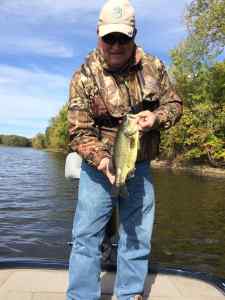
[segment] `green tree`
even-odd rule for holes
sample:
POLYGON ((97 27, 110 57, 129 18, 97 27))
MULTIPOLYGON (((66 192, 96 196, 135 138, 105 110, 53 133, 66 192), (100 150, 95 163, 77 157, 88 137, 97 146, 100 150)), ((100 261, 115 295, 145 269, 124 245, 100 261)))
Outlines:
POLYGON ((215 56, 223 52, 225 43, 225 4, 224 0, 195 0, 187 7, 185 18, 188 30, 191 37, 193 41, 198 41, 202 45, 201 50, 201 55, 211 55, 215 56))
POLYGON ((48 148, 51 148, 57 150, 67 151, 69 142, 68 131, 67 110, 68 110, 67 105, 64 105, 60 110, 57 116, 51 119, 49 127, 47 128, 45 133, 47 145, 48 148))
POLYGON ((39 133, 33 138, 32 139, 32 147, 37 149, 41 149, 46 148, 46 146, 45 135, 41 133, 39 133))
POLYGON ((25 147, 29 147, 31 146, 31 142, 30 139, 22 136, 14 135, 0 135, 1 144, 9 146, 25 147))
POLYGON ((58 114, 49 121, 49 125, 46 129, 44 134, 40 133, 37 134, 32 140, 32 147, 40 149, 45 148, 58 151, 68 151, 69 147, 68 145, 69 143, 68 129, 67 114, 67 105, 64 105, 60 110, 58 114))
POLYGON ((216 56, 221 53, 224 47, 224 16, 225 2, 216 0, 209 1, 205 0, 194 0, 187 9, 186 16, 186 20, 189 31, 188 37, 171 52, 172 64, 170 70, 178 92, 184 101, 184 114, 179 124, 168 132, 163 133, 162 138, 161 152, 164 157, 171 158, 179 158, 187 160, 195 160, 215 162, 225 162, 225 61, 216 61, 216 56))

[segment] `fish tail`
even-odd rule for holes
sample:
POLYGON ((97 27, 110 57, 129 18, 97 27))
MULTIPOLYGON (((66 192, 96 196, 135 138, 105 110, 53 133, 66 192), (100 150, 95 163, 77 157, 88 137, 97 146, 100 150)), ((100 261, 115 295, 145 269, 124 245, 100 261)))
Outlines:
POLYGON ((118 197, 120 193, 120 187, 116 186, 118 185, 114 185, 113 184, 111 193, 112 197, 118 197))
POLYGON ((121 196, 121 197, 126 199, 127 197, 128 199, 128 192, 127 187, 124 183, 124 185, 120 186, 113 185, 111 194, 113 198, 114 197, 118 197, 121 196))
POLYGON ((129 194, 128 195, 128 190, 126 184, 125 184, 121 186, 120 189, 120 193, 119 193, 121 197, 127 199, 129 194))

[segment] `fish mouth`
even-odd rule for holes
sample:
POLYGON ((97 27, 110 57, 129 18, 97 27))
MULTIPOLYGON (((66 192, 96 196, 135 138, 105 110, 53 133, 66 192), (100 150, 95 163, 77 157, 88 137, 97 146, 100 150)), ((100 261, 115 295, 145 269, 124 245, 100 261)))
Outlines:
POLYGON ((133 119, 137 118, 137 115, 135 114, 128 114, 126 115, 127 119, 133 119))
POLYGON ((137 114, 130 114, 126 116, 126 121, 129 121, 127 122, 131 121, 133 124, 138 123, 138 119, 137 114))
POLYGON ((134 114, 128 114, 124 116, 124 122, 127 122, 131 120, 132 121, 136 119, 137 121, 137 116, 134 114))

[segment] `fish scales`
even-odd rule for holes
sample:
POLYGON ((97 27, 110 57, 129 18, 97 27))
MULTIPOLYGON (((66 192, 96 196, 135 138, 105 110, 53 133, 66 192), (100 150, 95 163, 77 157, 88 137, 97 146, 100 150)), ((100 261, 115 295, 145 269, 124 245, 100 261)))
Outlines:
POLYGON ((118 191, 116 192, 120 194, 125 185, 127 178, 134 172, 135 168, 135 164, 137 159, 137 155, 139 146, 139 133, 136 116, 134 115, 128 114, 118 130, 115 142, 113 161, 114 161, 115 172, 116 176, 115 181, 115 186, 118 191))

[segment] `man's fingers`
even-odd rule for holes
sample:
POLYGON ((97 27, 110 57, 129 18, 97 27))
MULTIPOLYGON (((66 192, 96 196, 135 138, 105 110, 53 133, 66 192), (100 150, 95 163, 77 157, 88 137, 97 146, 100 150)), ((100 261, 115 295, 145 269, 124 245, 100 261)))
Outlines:
POLYGON ((112 176, 108 177, 111 184, 113 185, 115 182, 115 176, 112 176))
POLYGON ((149 111, 143 111, 137 114, 138 120, 138 124, 139 130, 143 131, 147 131, 151 129, 154 125, 155 121, 156 118, 154 113, 149 111))
POLYGON ((101 161, 97 168, 99 170, 101 170, 105 168, 105 164, 101 161))
POLYGON ((109 163, 109 158, 106 157, 102 159, 99 164, 97 168, 98 170, 102 170, 106 169, 109 163))
POLYGON ((107 177, 111 184, 114 184, 115 180, 114 170, 113 165, 111 159, 107 158, 103 158, 99 164, 99 166, 97 168, 98 170, 103 172, 107 177))
POLYGON ((142 111, 138 113, 135 115, 138 117, 148 116, 147 115, 152 112, 149 111, 142 111))

